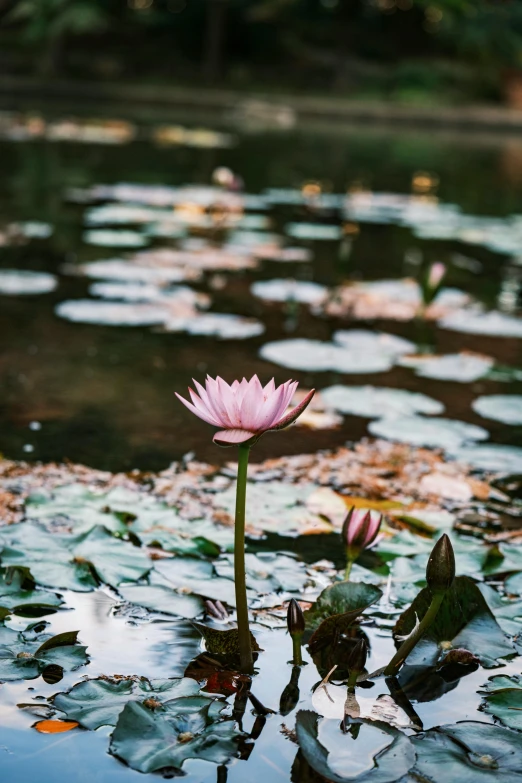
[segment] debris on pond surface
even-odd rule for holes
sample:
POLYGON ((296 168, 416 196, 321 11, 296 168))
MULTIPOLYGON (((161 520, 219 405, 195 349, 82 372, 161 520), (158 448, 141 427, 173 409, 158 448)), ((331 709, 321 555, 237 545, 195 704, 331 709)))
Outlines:
POLYGON ((0 269, 0 295, 13 296, 38 295, 52 292, 56 289, 58 282, 57 278, 52 274, 43 272, 35 272, 27 270, 7 269, 0 269))
POLYGON ((443 288, 432 303, 423 310, 423 300, 420 286, 415 280, 406 278, 401 280, 383 280, 368 282, 357 282, 336 288, 330 294, 323 308, 326 314, 336 317, 350 317, 358 319, 386 319, 402 321, 408 321, 418 317, 422 309, 425 319, 436 320, 442 318, 469 305, 471 300, 469 295, 456 289, 443 288))

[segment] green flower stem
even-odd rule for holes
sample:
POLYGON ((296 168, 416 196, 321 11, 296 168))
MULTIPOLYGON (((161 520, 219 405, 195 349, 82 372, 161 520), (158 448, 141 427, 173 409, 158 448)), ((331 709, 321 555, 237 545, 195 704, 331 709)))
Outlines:
POLYGON ((403 643, 398 650, 383 672, 386 677, 394 677, 413 649, 433 622, 438 612, 446 593, 441 592, 433 595, 430 605, 422 620, 417 627, 403 643))
POLYGON ((292 634, 293 654, 293 666, 302 666, 303 664, 301 649, 301 645, 302 635, 300 634, 292 634))
POLYGON ((355 687, 357 683, 357 679, 361 672, 355 670, 351 670, 349 674, 347 685, 347 689, 349 693, 355 693, 355 687))
POLYGON ((344 581, 348 581, 349 580, 352 568, 355 558, 352 559, 348 558, 347 560, 346 569, 345 567, 344 581))
POLYGON ((240 658, 240 668, 243 673, 250 674, 253 670, 253 661, 250 635, 246 586, 245 553, 245 516, 247 475, 250 447, 245 445, 239 445, 238 469, 236 495, 235 526, 234 555, 234 571, 240 658))

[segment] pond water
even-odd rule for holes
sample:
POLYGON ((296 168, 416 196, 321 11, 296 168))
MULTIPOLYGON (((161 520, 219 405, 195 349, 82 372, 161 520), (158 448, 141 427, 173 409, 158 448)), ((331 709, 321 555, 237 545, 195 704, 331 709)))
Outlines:
POLYGON ((150 112, 100 124, 63 120, 82 113, 60 105, 40 112, 0 110, 0 450, 0 501, 6 515, 0 526, 0 769, 9 781, 126 783, 147 770, 196 783, 319 783, 326 768, 330 779, 365 783, 473 781, 520 780, 520 619, 522 615, 521 495, 522 453, 522 141, 508 137, 305 125, 286 130, 223 119, 150 112), (296 381, 321 393, 298 427, 257 444, 248 491, 248 596, 259 653, 248 703, 240 680, 201 654, 219 655, 192 622, 197 619, 224 630, 202 599, 222 599, 234 621, 232 570, 233 452, 213 446, 209 426, 190 414, 173 396, 207 373, 231 380, 240 375, 296 381), (345 673, 322 686, 334 656, 361 637, 369 644, 368 673, 385 666, 396 650, 391 630, 400 616, 400 635, 413 629, 417 610, 405 610, 425 584, 425 565, 434 541, 446 530, 452 537, 459 579, 434 634, 426 636, 396 680, 375 675, 355 691, 362 716, 378 720, 340 731, 346 696, 345 673), (333 584, 344 596, 329 604, 327 614, 360 613, 311 654, 303 646, 304 668, 293 667, 286 618, 287 601, 295 596, 309 609, 307 633, 319 625, 313 604, 333 584), (363 554, 346 583, 339 531, 348 506, 368 503, 388 516, 372 552, 363 554), (432 300, 425 278, 445 264, 443 287, 432 300), (477 658, 452 670, 445 653, 469 649, 477 658), (178 706, 169 701, 170 689, 188 672, 178 706), (224 695, 222 714, 207 693, 224 695), (484 471, 511 475, 495 483, 484 471), (66 459, 61 467, 37 465, 66 459), (368 434, 384 440, 359 443, 368 434))
MULTIPOLYGON (((449 269, 443 285, 463 290, 479 303, 512 316, 521 304, 519 293, 522 268, 512 261, 517 254, 498 243, 516 245, 518 234, 509 218, 522 212, 522 142, 512 138, 433 134, 405 129, 392 132, 363 128, 307 128, 306 124, 290 131, 242 129, 221 123, 217 126, 232 136, 228 149, 159 144, 151 136, 162 119, 139 121, 137 139, 120 144, 80 143, 41 137, 0 141, 0 213, 3 224, 44 222, 51 233, 33 228, 28 242, 6 241, 0 249, 0 268, 52 273, 56 281, 38 278, 33 296, 0 281, 0 422, 3 453, 9 457, 43 461, 67 459, 107 469, 161 469, 191 450, 207 461, 223 460, 227 456, 211 444, 207 425, 188 415, 172 394, 185 391, 192 378, 219 374, 231 381, 237 373, 284 381, 290 374, 305 387, 327 388, 339 385, 382 386, 425 393, 445 407, 442 416, 485 427, 492 443, 520 444, 520 427, 482 416, 473 403, 478 396, 520 394, 522 388, 520 339, 442 329, 436 320, 375 318, 375 305, 355 321, 331 305, 317 309, 317 298, 350 281, 374 281, 418 277, 430 262, 443 261, 449 269), (124 230, 133 244, 144 235, 144 224, 103 215, 95 226, 88 217, 93 204, 122 202, 85 196, 86 203, 73 203, 70 191, 120 183, 169 186, 210 185, 215 168, 226 166, 243 178, 245 193, 264 196, 247 206, 245 228, 214 233, 197 221, 176 224, 182 239, 147 238, 147 248, 175 248, 209 240, 218 246, 227 241, 269 243, 273 235, 309 254, 308 261, 261 260, 251 268, 239 258, 236 271, 207 272, 182 284, 204 295, 211 312, 254 318, 254 335, 243 339, 223 339, 185 332, 164 332, 157 315, 158 303, 132 303, 141 327, 86 323, 90 319, 121 318, 121 313, 70 314, 70 300, 87 300, 107 307, 106 296, 121 303, 122 292, 93 288, 111 283, 111 275, 75 276, 65 272, 96 260, 123 258, 137 249, 125 247, 128 237, 95 236, 112 246, 93 245, 86 231, 124 230), (336 332, 345 328, 374 329, 410 340, 410 350, 448 354, 470 351, 489 357, 492 371, 462 376, 465 382, 451 380, 452 374, 425 378, 405 363, 362 363, 365 347, 341 362, 337 354, 321 372, 290 362, 291 372, 260 356, 262 346, 285 339, 308 339, 329 343, 336 332), (319 204, 313 199, 317 183, 325 194, 372 192, 414 196, 413 211, 434 202, 444 210, 450 204, 473 222, 452 232, 460 238, 444 238, 453 216, 445 211, 404 222, 399 210, 374 203, 372 218, 356 219, 368 206, 357 202, 350 218, 337 203, 319 204), (280 280, 317 284, 316 289, 273 284, 264 293, 251 288, 254 283, 280 280), (266 201, 267 189, 286 189, 291 193, 266 201), (479 223, 482 218, 500 218, 498 226, 479 223), (442 238, 426 239, 426 228, 442 238)), ((345 411, 334 429, 312 431, 296 428, 283 439, 264 439, 257 447, 258 458, 335 446, 365 435, 370 419, 345 411)), ((168 120, 192 129, 201 125, 201 117, 168 120)), ((75 113, 61 107, 47 116, 50 121, 75 113)), ((180 295, 190 314, 194 306, 190 291, 180 295)), ((200 321, 193 329, 225 328, 200 321)), ((182 202, 194 202, 190 192, 182 202)))

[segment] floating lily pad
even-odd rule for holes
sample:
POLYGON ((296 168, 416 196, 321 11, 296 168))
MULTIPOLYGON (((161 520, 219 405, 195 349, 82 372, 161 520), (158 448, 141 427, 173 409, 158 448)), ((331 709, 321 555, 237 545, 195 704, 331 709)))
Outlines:
POLYGON ((441 356, 431 355, 416 355, 402 357, 399 362, 401 366, 414 368, 417 376, 440 380, 449 380, 464 383, 473 382, 486 375, 494 364, 493 358, 470 353, 463 352, 441 356))
POLYGON ((111 300, 120 300, 128 302, 138 302, 155 301, 161 298, 163 294, 163 290, 158 286, 143 283, 109 282, 95 283, 89 287, 89 293, 93 296, 111 300))
POLYGON ((25 631, 17 632, 0 624, 0 680, 9 681, 24 679, 33 679, 39 676, 45 668, 52 664, 58 665, 66 671, 71 671, 87 663, 86 647, 81 645, 77 644, 77 632, 64 633, 54 636, 44 633, 47 623, 35 623, 27 627, 25 631))
POLYGON ((336 619, 342 618, 343 624, 351 623, 366 609, 381 598, 383 592, 374 585, 361 582, 348 582, 344 581, 331 585, 323 590, 312 607, 305 612, 306 628, 310 631, 315 631, 326 622, 330 623, 336 619))
POLYGON ((0 573, 0 616, 4 616, 10 613, 26 615, 28 614, 37 615, 53 612, 63 604, 63 600, 56 594, 43 589, 36 589, 33 583, 17 570, 11 573, 3 570, 0 573))
POLYGON ((86 299, 64 301, 55 307, 55 311, 57 316, 76 323, 117 326, 160 325, 168 319, 168 309, 157 304, 133 302, 122 302, 102 301, 86 299))
POLYGON ((481 690, 481 692, 486 692, 484 703, 482 708, 487 713, 491 714, 507 726, 514 729, 522 730, 522 675, 515 675, 511 677, 499 676, 490 678, 486 684, 481 690))
MULTIPOLYGON (((246 577, 247 587, 260 594, 276 591, 285 591, 296 592, 301 591, 308 580, 305 564, 292 557, 281 553, 259 553, 255 555, 248 552, 245 557, 246 577)), ((226 555, 213 564, 218 576, 233 580, 234 576, 233 557, 226 555)))
POLYGON ((450 453, 452 457, 461 462, 481 470, 490 471, 507 474, 513 474, 518 472, 522 472, 522 448, 514 446, 495 444, 475 445, 463 446, 451 449, 450 453))
POLYGON ((120 587, 119 592, 123 599, 136 605, 145 607, 149 610, 182 617, 189 619, 193 619, 203 612, 204 606, 202 599, 198 596, 176 592, 173 587, 169 587, 162 585, 152 584, 154 585, 132 585, 120 587))
POLYGON ((457 724, 438 727, 412 739, 417 758, 414 770, 434 783, 446 783, 457 779, 461 783, 511 783, 522 780, 522 773, 520 769, 520 759, 522 751, 522 735, 504 728, 486 723, 471 721, 463 721, 457 724))
POLYGON ((342 226, 316 223, 303 223, 290 223, 286 225, 285 230, 286 234, 296 239, 305 240, 332 241, 341 239, 343 235, 342 226))
POLYGON ((89 226, 145 224, 151 223, 154 221, 172 217, 172 210, 161 210, 148 207, 131 204, 119 203, 110 203, 92 207, 86 210, 84 214, 84 222, 89 226))
POLYGON ((232 314, 216 313, 206 313, 187 318, 170 317, 166 319, 164 323, 165 330, 171 332, 185 331, 192 335, 213 336, 223 339, 248 339, 262 334, 265 330, 264 324, 257 320, 232 314))
POLYGON ((34 581, 45 586, 88 592, 97 586, 96 574, 101 581, 114 586, 126 581, 136 581, 151 569, 151 563, 143 551, 127 542, 115 539, 103 527, 94 527, 88 533, 78 536, 51 534, 37 523, 25 522, 0 529, 0 558, 3 566, 17 566, 29 569, 34 581))
POLYGON ((48 239, 53 233, 54 229, 51 224, 39 221, 25 221, 12 224, 10 227, 14 232, 22 234, 26 239, 48 239))
POLYGON ((495 420, 506 424, 517 425, 522 425, 522 395, 516 395, 493 395, 481 396, 472 402, 472 406, 473 410, 484 418, 495 420))
POLYGON ((239 736, 234 721, 228 720, 216 722, 209 713, 210 706, 191 712, 179 712, 157 709, 151 709, 141 703, 131 701, 127 703, 120 715, 111 739, 110 752, 124 761, 133 769, 143 772, 152 772, 166 768, 180 770, 185 760, 195 758, 222 764, 237 754, 237 740, 239 736))
POLYGON ((414 346, 409 342, 388 334, 360 330, 338 331, 334 336, 334 344, 301 338, 277 341, 265 344, 260 351, 260 356, 266 360, 293 369, 321 371, 331 370, 348 374, 365 374, 388 371, 395 363, 398 356, 411 351, 414 346))
POLYGON ((131 701, 143 702, 151 699, 157 709, 167 704, 168 708, 172 709, 172 700, 176 701, 176 707, 185 710, 187 706, 191 709, 204 707, 211 697, 200 693, 200 687, 196 681, 190 678, 158 680, 149 680, 145 678, 128 678, 113 680, 104 678, 87 680, 77 684, 66 693, 59 693, 53 699, 54 706, 70 720, 75 720, 87 729, 94 730, 106 725, 115 726, 119 715, 126 704, 131 701))
POLYGON ((56 289, 58 282, 55 276, 51 274, 42 272, 35 272, 27 270, 5 269, 0 269, 0 295, 16 296, 19 295, 35 295, 49 293, 56 289))
POLYGON ((111 247, 132 248, 145 247, 148 243, 148 239, 142 234, 134 231, 126 230, 93 229, 83 233, 83 241, 88 244, 104 247, 111 247))
MULTIPOLYGON (((444 643, 444 649, 456 648, 464 648, 477 656, 485 668, 496 667, 498 658, 511 657, 515 652, 499 626, 476 584, 468 576, 459 576, 444 598, 435 620, 407 658, 407 666, 434 666, 441 656, 441 644, 444 643)), ((394 635, 404 637, 411 633, 417 621, 423 618, 431 601, 431 594, 428 588, 424 588, 405 612, 399 618, 394 629, 394 635)))
POLYGON ((522 319, 495 311, 491 311, 486 313, 473 311, 461 310, 446 316, 439 321, 439 325, 441 328, 464 333, 503 337, 509 337, 518 338, 522 337, 522 319))
POLYGON ((76 266, 69 266, 64 270, 71 274, 84 275, 89 278, 102 280, 141 283, 149 285, 163 285, 180 282, 190 279, 197 279, 201 276, 197 269, 185 268, 179 265, 160 264, 156 265, 124 260, 115 258, 111 259, 96 261, 76 266))
MULTIPOLYGON (((214 600, 218 600, 231 606, 236 606, 234 583, 226 574, 217 576, 214 566, 211 562, 187 557, 185 558, 176 558, 159 561, 156 565, 156 569, 170 584, 172 589, 180 590, 183 594, 190 593, 214 600)), ((247 597, 251 600, 257 595, 249 589, 247 597)))
POLYGON ((298 281, 290 279, 274 279, 274 280, 254 282, 251 287, 251 291, 254 296, 267 301, 283 302, 292 301, 310 304, 320 303, 326 295, 327 291, 326 287, 313 282, 305 281, 298 281))
POLYGON ((444 407, 441 403, 426 395, 405 390, 384 387, 335 385, 321 390, 321 395, 327 405, 342 413, 371 418, 402 416, 412 413, 439 414, 444 411, 444 407))
POLYGON ((455 420, 442 418, 426 419, 420 416, 399 416, 395 418, 386 418, 370 422, 368 429, 375 436, 409 444, 434 448, 457 449, 467 442, 484 440, 488 438, 489 433, 483 428, 455 420))
POLYGON ((494 614, 495 618, 503 630, 510 635, 515 636, 519 633, 522 627, 522 600, 510 600, 501 596, 495 589, 484 583, 480 583, 478 586, 482 594, 488 605, 494 614))
POLYGON ((323 720, 319 724, 319 717, 315 712, 300 710, 296 717, 296 733, 299 746, 309 765, 322 777, 334 783, 348 783, 355 780, 359 783, 392 783, 407 774, 415 762, 415 752, 410 740, 404 733, 384 722, 360 720, 356 723, 359 732, 356 739, 349 733, 341 732, 338 720, 323 720))

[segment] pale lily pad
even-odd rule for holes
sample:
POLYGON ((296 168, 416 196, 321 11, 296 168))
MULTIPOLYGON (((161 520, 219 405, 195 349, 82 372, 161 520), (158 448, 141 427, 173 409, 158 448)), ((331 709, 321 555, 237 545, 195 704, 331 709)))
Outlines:
POLYGON ((431 355, 416 355, 402 357, 399 362, 401 366, 414 368, 417 376, 440 380, 449 380, 464 383, 473 382, 486 375, 494 364, 493 358, 470 353, 463 352, 441 356, 431 355))
POLYGON ((420 416, 404 416, 395 418, 388 418, 372 421, 368 426, 369 431, 375 436, 409 444, 434 448, 457 449, 467 442, 484 440, 488 438, 489 433, 480 427, 455 420, 442 418, 426 419, 420 416))
POLYGON ((473 410, 484 418, 493 420, 512 425, 522 425, 522 395, 516 395, 493 395, 481 396, 472 402, 472 406, 473 410))
POLYGON ((511 677, 501 676, 491 677, 481 691, 486 693, 485 699, 482 708, 485 712, 492 715, 499 720, 505 725, 513 729, 522 730, 522 675, 515 675, 511 677))
POLYGON ((254 282, 251 287, 251 291, 254 296, 267 301, 283 302, 292 301, 310 304, 316 304, 321 302, 325 298, 327 291, 326 287, 310 281, 298 281, 290 279, 272 279, 274 280, 254 282))
POLYGON ((15 223, 10 226, 12 230, 23 235, 26 239, 48 239, 53 233, 54 229, 51 224, 39 221, 22 221, 24 222, 15 223))
POLYGON ((86 210, 84 214, 84 220, 87 225, 92 226, 146 224, 163 219, 172 217, 172 210, 161 210, 133 204, 117 203, 110 203, 92 207, 86 210))
POLYGON ((439 326, 442 328, 464 333, 492 336, 518 338, 522 337, 522 319, 496 311, 484 312, 472 310, 459 310, 439 320, 439 326))
POLYGON ((348 783, 355 780, 359 783, 392 783, 407 774, 415 762, 415 752, 409 738, 399 730, 381 721, 358 720, 359 732, 355 741, 351 734, 341 732, 338 721, 323 720, 319 724, 319 716, 314 712, 301 710, 296 715, 296 733, 299 746, 309 765, 325 779, 334 783, 348 783))
POLYGON ((388 371, 395 363, 399 355, 410 352, 414 345, 393 335, 362 330, 338 331, 334 336, 334 344, 301 338, 277 341, 265 344, 261 349, 260 354, 263 359, 292 369, 322 371, 330 370, 348 374, 365 374, 388 371))
POLYGON ((198 279, 201 273, 196 269, 184 268, 178 265, 157 265, 142 263, 115 258, 91 262, 76 266, 69 266, 65 271, 79 275, 84 275, 88 278, 133 283, 143 283, 149 285, 163 285, 181 282, 188 279, 198 279))
POLYGON ((171 332, 185 331, 191 335, 212 336, 221 339, 249 339, 265 332, 265 326, 258 320, 237 315, 220 313, 206 313, 196 315, 190 318, 183 318, 171 317, 166 319, 164 323, 165 330, 171 332))
POLYGON ((452 780, 464 783, 515 783, 522 780, 522 773, 520 769, 520 759, 522 752, 522 735, 499 726, 473 721, 464 721, 459 723, 435 728, 412 739, 417 758, 414 771, 433 783, 447 783, 452 780))
POLYGON ((462 446, 451 449, 451 455, 454 459, 478 469, 486 471, 491 471, 508 474, 522 472, 522 448, 514 446, 495 444, 462 446))
POLYGON ((335 225, 315 223, 303 223, 291 223, 286 225, 285 230, 286 234, 296 239, 304 240, 333 241, 341 239, 343 235, 343 231, 341 226, 335 225))
MULTIPOLYGON (((300 592, 308 580, 307 572, 304 564, 292 557, 281 553, 261 553, 255 554, 247 553, 245 557, 246 577, 246 586, 259 594, 269 593, 273 591, 281 591, 300 592)), ((232 556, 227 555, 214 563, 215 570, 219 576, 234 580, 234 568, 232 556)))
POLYGON ((426 395, 405 390, 383 387, 334 385, 321 391, 321 395, 327 405, 344 414, 373 418, 403 416, 411 413, 438 414, 444 412, 444 407, 441 403, 426 395))
MULTIPOLYGON (((231 606, 236 605, 234 584, 228 574, 216 576, 215 565, 208 561, 185 557, 161 560, 156 565, 156 571, 170 583, 170 589, 175 589, 185 594, 193 594, 214 600, 218 600, 231 606)), ((255 593, 249 590, 248 598, 253 600, 255 593)))
POLYGON ((81 645, 77 644, 77 631, 61 634, 54 636, 44 633, 48 623, 35 623, 28 626, 25 631, 17 632, 0 624, 0 681, 10 681, 22 679, 33 679, 39 676, 46 667, 52 664, 57 665, 67 671, 71 671, 87 663, 86 647, 81 645))
POLYGON ((111 300, 120 300, 130 302, 145 302, 158 300, 164 293, 163 289, 158 286, 151 284, 140 283, 112 282, 103 282, 95 283, 88 288, 91 295, 111 300))
POLYGON ((484 583, 480 583, 478 586, 489 607, 493 612, 496 619, 499 624, 504 631, 512 636, 515 636, 520 633, 522 626, 522 600, 510 600, 501 596, 495 589, 484 583))
POLYGON ((57 279, 54 275, 42 272, 35 272, 27 270, 5 269, 0 269, 0 295, 14 296, 23 295, 35 295, 48 293, 55 290, 58 283, 57 279))
POLYGON ((0 571, 0 616, 2 617, 10 613, 19 614, 35 613, 38 615, 55 612, 64 602, 57 594, 40 588, 35 590, 34 584, 17 570, 12 573, 0 571))
POLYGON ((190 678, 158 680, 149 680, 145 678, 128 678, 115 680, 105 679, 86 680, 77 684, 66 693, 58 693, 53 699, 53 704, 67 719, 76 721, 87 729, 94 730, 106 725, 115 726, 119 715, 129 701, 141 702, 152 699, 158 708, 174 699, 179 707, 201 708, 212 697, 200 693, 200 687, 196 681, 190 678))
POLYGON ((169 314, 167 308, 157 304, 133 302, 104 301, 85 299, 68 300, 57 305, 55 309, 56 315, 69 321, 76 323, 116 326, 128 326, 132 327, 146 325, 158 325, 164 323, 168 318, 169 314))
POLYGON ((213 722, 207 706, 198 711, 177 713, 173 710, 151 709, 141 703, 132 701, 127 703, 120 715, 111 739, 110 752, 124 761, 133 769, 143 772, 152 772, 166 768, 180 770, 185 760, 195 758, 223 764, 237 754, 237 740, 239 736, 233 720, 213 722))
POLYGON ((85 232, 82 237, 84 242, 91 245, 106 247, 137 248, 146 246, 149 240, 142 234, 138 232, 128 230, 112 229, 93 229, 85 232))

